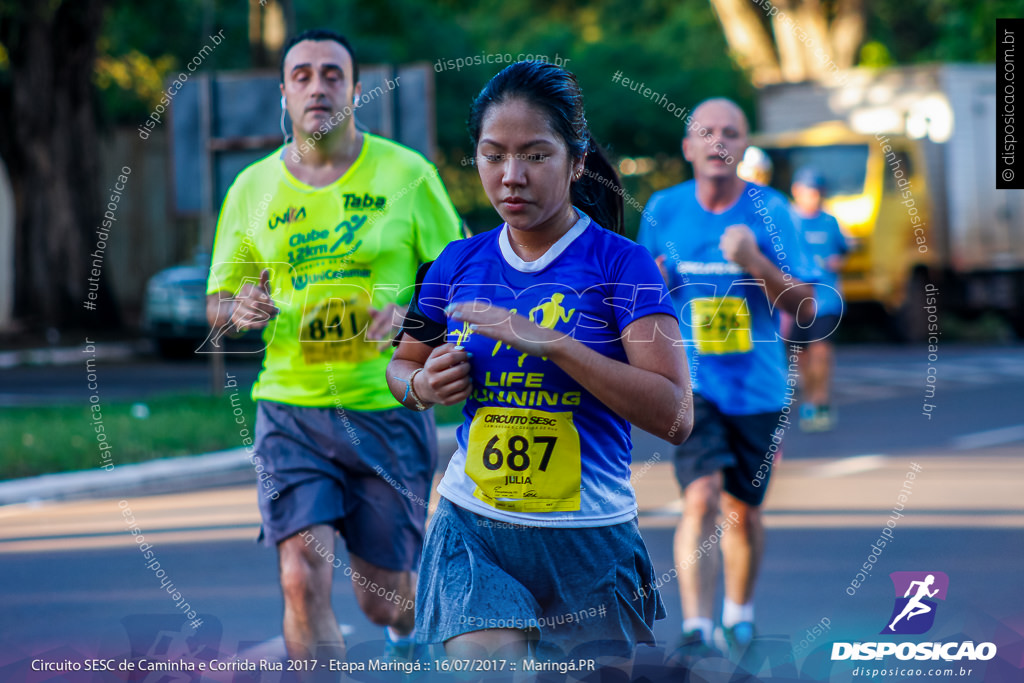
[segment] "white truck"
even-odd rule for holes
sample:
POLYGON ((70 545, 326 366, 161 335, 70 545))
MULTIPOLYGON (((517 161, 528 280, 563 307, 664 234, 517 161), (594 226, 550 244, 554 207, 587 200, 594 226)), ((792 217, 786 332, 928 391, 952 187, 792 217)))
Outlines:
POLYGON ((885 69, 852 69, 833 82, 772 85, 759 91, 759 133, 753 141, 771 156, 774 166, 771 185, 787 193, 794 173, 800 166, 813 165, 829 180, 825 207, 836 216, 855 247, 841 277, 849 305, 881 304, 897 323, 896 327, 907 340, 923 340, 928 328, 928 304, 971 318, 987 310, 1004 314, 1018 336, 1024 337, 1024 190, 996 190, 996 74, 994 65, 939 64, 885 69))

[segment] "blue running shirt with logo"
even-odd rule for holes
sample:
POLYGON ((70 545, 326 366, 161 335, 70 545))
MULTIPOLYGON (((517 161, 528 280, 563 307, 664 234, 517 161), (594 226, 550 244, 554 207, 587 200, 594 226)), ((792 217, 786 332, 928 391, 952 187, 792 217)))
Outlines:
POLYGON ((728 226, 746 225, 754 232, 760 251, 786 275, 804 282, 817 282, 820 277, 807 256, 805 245, 795 227, 793 215, 786 199, 778 191, 748 183, 734 205, 718 214, 707 211, 697 202, 695 181, 690 181, 653 194, 642 216, 638 240, 654 257, 665 255, 671 297, 678 313, 690 367, 693 389, 728 415, 744 415, 780 411, 785 398, 787 366, 784 343, 779 334, 779 311, 768 298, 764 285, 733 263, 725 259, 718 245, 728 226))
POLYGON ((524 262, 511 249, 506 226, 448 245, 426 274, 417 303, 422 314, 447 329, 446 341, 463 345, 471 354, 473 390, 464 407, 464 421, 457 431, 458 447, 438 488, 440 494, 461 507, 493 519, 531 526, 590 527, 627 522, 636 515, 636 498, 630 482, 630 426, 549 359, 527 355, 473 331, 463 322, 449 319, 444 312, 448 304, 482 300, 529 318, 541 326, 562 332, 603 355, 628 363, 621 332, 635 320, 654 314, 675 315, 654 260, 641 246, 597 226, 579 210, 580 220, 537 261, 524 262))
POLYGON ((830 257, 845 255, 849 250, 848 242, 835 217, 823 211, 809 218, 796 215, 797 224, 809 254, 815 265, 821 271, 821 284, 817 289, 818 315, 841 315, 844 307, 842 298, 839 294, 839 274, 828 269, 827 262, 830 257))

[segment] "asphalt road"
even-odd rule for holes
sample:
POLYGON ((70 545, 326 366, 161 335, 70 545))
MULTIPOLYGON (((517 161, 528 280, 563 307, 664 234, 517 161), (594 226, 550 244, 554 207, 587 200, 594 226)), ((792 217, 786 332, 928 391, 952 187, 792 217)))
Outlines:
MULTIPOLYGON (((932 419, 920 415, 928 364, 921 350, 882 347, 845 349, 840 352, 836 396, 840 425, 828 434, 803 434, 792 428, 766 504, 767 546, 757 594, 757 621, 768 663, 759 669, 760 680, 793 680, 792 658, 809 680, 858 681, 854 666, 909 666, 903 661, 827 662, 831 641, 878 641, 897 597, 888 574, 897 571, 945 571, 951 586, 927 635, 902 637, 914 641, 992 641, 1000 652, 991 662, 953 664, 910 662, 926 674, 888 675, 882 681, 921 681, 932 668, 943 669, 926 679, 994 683, 1024 680, 1024 430, 1021 391, 1024 386, 1024 348, 972 348, 947 345, 934 365, 937 378, 932 419), (851 583, 892 514, 912 467, 917 473, 890 542, 851 596, 851 583)), ((33 657, 56 661, 82 653, 123 658, 130 654, 173 660, 211 654, 280 657, 281 608, 274 553, 253 543, 259 522, 254 488, 242 486, 160 496, 124 493, 167 577, 204 622, 195 633, 127 535, 117 499, 0 507, 0 680, 125 680, 121 678, 68 678, 26 671, 33 657)), ((633 457, 643 533, 659 573, 672 570, 672 530, 678 518, 679 499, 665 443, 638 433, 633 457)), ((382 632, 358 613, 351 586, 338 571, 333 605, 346 628, 350 660, 368 661, 380 655, 382 632)), ((681 629, 677 581, 666 573, 660 589, 669 613, 654 629, 660 647, 672 646, 681 629)), ((689 680, 753 680, 733 677, 734 666, 710 659, 689 680)), ((184 365, 173 376, 205 384, 204 367, 184 365)), ((134 678, 149 681, 198 680, 182 672, 160 672, 134 678)), ((204 680, 258 680, 234 673, 204 680)), ((279 673, 263 673, 258 681, 282 681, 279 673)), ((660 660, 661 650, 644 650, 644 659, 660 660)), ((159 376, 152 368, 134 377, 159 376)))
MULTIPOLYGON (((141 400, 162 394, 206 391, 211 385, 211 371, 208 356, 179 361, 167 361, 146 357, 140 357, 134 360, 97 360, 95 366, 101 390, 106 398, 112 400, 141 400)), ((40 366, 22 366, 0 369, 0 406, 32 406, 53 405, 88 401, 90 391, 87 387, 85 367, 86 354, 82 354, 81 364, 40 366)), ((239 378, 239 382, 249 386, 255 381, 261 366, 258 356, 229 355, 226 359, 226 371, 239 378)))
MULTIPOLYGON (((834 400, 842 428, 826 435, 804 435, 793 429, 787 436, 787 457, 839 457, 890 450, 940 447, 956 449, 1010 443, 1024 443, 1024 413, 1020 391, 1024 389, 1024 348, 1020 346, 976 346, 944 344, 934 362, 929 362, 924 348, 855 345, 838 348, 834 400), (930 364, 936 379, 934 397, 925 399, 930 364), (983 433, 1005 428, 1011 431, 988 435, 983 433), (924 404, 933 406, 926 414, 924 404), (846 407, 857 406, 851 413, 846 407)), ((165 393, 207 390, 211 383, 211 369, 205 358, 174 362, 143 358, 133 361, 99 362, 97 369, 104 398, 115 400, 139 400, 165 393)), ((84 358, 82 365, 0 368, 0 405, 47 405, 88 401, 89 394, 84 375, 84 358)), ((250 386, 261 368, 257 355, 228 355, 226 370, 238 378, 239 386, 250 386)), ((635 439, 644 449, 655 443, 640 432, 635 439)))

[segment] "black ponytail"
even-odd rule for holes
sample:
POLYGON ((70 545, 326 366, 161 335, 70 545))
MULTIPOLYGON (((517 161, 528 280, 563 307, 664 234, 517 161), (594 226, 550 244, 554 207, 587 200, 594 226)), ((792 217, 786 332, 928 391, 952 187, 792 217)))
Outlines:
POLYGON ((572 162, 586 157, 583 175, 571 185, 571 202, 586 213, 599 225, 618 234, 623 233, 623 190, 615 169, 591 136, 585 117, 582 94, 575 75, 562 68, 546 62, 526 61, 510 65, 494 76, 481 91, 472 104, 468 124, 469 133, 475 150, 478 143, 484 116, 489 106, 513 99, 522 99, 537 107, 547 115, 551 127, 565 142, 572 162))
POLYGON ((571 197, 573 204, 581 209, 600 225, 617 234, 623 234, 624 214, 623 189, 616 171, 603 150, 590 138, 583 174, 571 187, 571 197))

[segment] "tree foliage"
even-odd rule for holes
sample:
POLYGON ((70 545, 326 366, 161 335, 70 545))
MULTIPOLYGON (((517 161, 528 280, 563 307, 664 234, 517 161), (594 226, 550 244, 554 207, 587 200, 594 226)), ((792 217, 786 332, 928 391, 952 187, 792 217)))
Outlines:
POLYGON ((871 39, 886 47, 895 64, 909 64, 927 62, 996 62, 996 18, 1024 17, 1024 0, 905 0, 895 3, 876 1, 871 3, 867 18, 867 31, 871 39))
MULTIPOLYGON (((26 3, 0 0, 0 124, 8 133, 0 144, 0 153, 15 178, 18 218, 18 316, 44 326, 81 322, 81 314, 69 310, 79 298, 102 191, 96 181, 97 131, 115 123, 136 124, 149 113, 167 78, 193 58, 211 34, 223 29, 226 38, 201 69, 241 69, 276 66, 275 48, 288 28, 332 27, 350 36, 363 63, 421 62, 444 65, 444 60, 490 56, 492 62, 435 71, 436 118, 441 171, 457 206, 476 228, 496 222, 473 170, 462 161, 472 155, 464 124, 473 95, 505 64, 493 55, 558 55, 580 79, 594 137, 623 162, 625 188, 638 205, 645 203, 651 191, 681 180, 686 172, 678 151, 687 112, 707 96, 732 96, 752 115, 756 83, 821 76, 813 48, 820 46, 837 66, 905 64, 926 61, 994 61, 994 18, 1024 15, 1024 0, 908 0, 896 3, 872 0, 499 0, 464 3, 457 0, 171 0, 150 3, 130 0, 50 0, 26 3), (778 19, 786 11, 812 39, 807 41, 778 19), (636 88, 623 87, 614 74, 630 79, 636 88)), ((636 229, 640 212, 627 209, 627 231, 636 229)))
POLYGON ((822 79, 838 69, 845 69, 855 65, 858 50, 864 37, 864 17, 863 0, 710 0, 715 9, 735 59, 750 75, 752 82, 757 85, 822 79))

